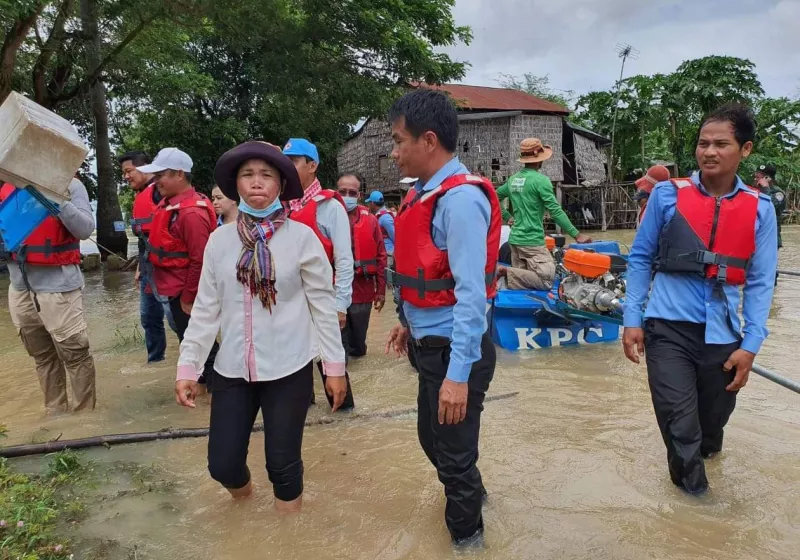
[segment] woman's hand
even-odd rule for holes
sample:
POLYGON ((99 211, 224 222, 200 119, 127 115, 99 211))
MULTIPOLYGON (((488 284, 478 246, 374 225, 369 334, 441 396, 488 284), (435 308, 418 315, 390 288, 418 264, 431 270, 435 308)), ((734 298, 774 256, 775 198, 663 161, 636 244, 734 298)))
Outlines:
POLYGON ((183 380, 176 381, 175 390, 176 400, 179 405, 191 408, 196 408, 195 400, 199 390, 197 381, 183 380))
POLYGON ((332 412, 336 412, 344 401, 347 393, 347 381, 345 376, 327 376, 325 383, 326 393, 333 398, 333 402, 332 412))

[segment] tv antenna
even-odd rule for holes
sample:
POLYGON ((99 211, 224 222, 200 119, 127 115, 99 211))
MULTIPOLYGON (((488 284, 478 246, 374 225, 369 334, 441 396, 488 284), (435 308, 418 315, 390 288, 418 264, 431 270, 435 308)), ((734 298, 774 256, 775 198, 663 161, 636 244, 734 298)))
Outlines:
POLYGON ((622 60, 619 80, 618 80, 612 129, 611 148, 610 157, 611 161, 609 167, 608 174, 609 182, 613 182, 615 136, 618 110, 621 92, 621 85, 623 78, 625 66, 628 59, 638 60, 640 52, 629 44, 619 43, 615 47, 618 57, 622 60))

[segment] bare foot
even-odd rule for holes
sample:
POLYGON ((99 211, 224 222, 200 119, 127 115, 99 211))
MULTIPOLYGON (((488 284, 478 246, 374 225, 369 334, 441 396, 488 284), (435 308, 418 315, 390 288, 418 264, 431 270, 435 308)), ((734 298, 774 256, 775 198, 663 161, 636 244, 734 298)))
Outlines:
POLYGON ((237 489, 228 489, 229 492, 234 500, 242 500, 247 498, 251 496, 253 491, 252 485, 252 481, 249 481, 244 487, 237 489))
POLYGON ((286 514, 291 513, 298 513, 301 511, 302 501, 302 494, 301 496, 291 501, 283 501, 275 498, 275 507, 278 512, 286 514))

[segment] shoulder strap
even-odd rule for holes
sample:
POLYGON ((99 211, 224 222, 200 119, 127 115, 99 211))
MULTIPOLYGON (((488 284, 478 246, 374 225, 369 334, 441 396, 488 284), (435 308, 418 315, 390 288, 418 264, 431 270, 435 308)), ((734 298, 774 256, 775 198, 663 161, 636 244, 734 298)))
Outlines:
POLYGON ((693 187, 694 185, 690 178, 676 178, 669 181, 678 189, 689 187, 693 187))

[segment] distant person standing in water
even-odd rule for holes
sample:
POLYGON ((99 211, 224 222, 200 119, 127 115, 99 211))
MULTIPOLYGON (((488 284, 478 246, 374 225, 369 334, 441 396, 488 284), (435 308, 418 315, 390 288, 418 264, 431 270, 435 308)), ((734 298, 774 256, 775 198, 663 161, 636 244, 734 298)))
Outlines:
POLYGON ((777 247, 775 212, 769 197, 745 185, 736 173, 742 160, 751 154, 756 127, 750 110, 740 105, 730 103, 707 116, 700 127, 696 151, 700 174, 657 184, 652 191, 647 210, 629 255, 623 341, 625 356, 638 365, 641 356, 646 355, 648 378, 657 421, 666 447, 671 482, 691 494, 703 494, 709 486, 703 461, 722 451, 724 428, 735 407, 737 392, 746 385, 755 358, 768 334, 766 326, 772 301, 777 247), (743 325, 737 312, 742 298, 743 325))
POLYGON ((238 206, 236 202, 226 197, 221 190, 216 184, 212 190, 212 201, 215 212, 218 218, 218 226, 219 226, 235 222, 238 216, 238 206))
POLYGON ((263 415, 266 467, 275 498, 275 508, 284 513, 301 510, 303 489, 302 437, 313 386, 313 360, 321 355, 326 374, 326 388, 336 411, 346 396, 345 357, 340 338, 330 262, 311 228, 288 218, 283 202, 302 197, 302 188, 293 163, 276 148, 263 142, 246 142, 225 153, 216 165, 215 179, 226 198, 240 200, 237 221, 221 226, 211 237, 205 249, 204 265, 192 315, 182 343, 175 389, 178 404, 194 408, 199 379, 218 332, 222 334, 211 383, 213 391, 208 448, 208 466, 211 476, 226 488, 235 500, 252 494, 252 479, 246 462, 251 432, 259 409, 263 415))
POLYGON ((634 198, 639 207, 637 223, 637 229, 643 218, 647 204, 648 199, 654 186, 659 183, 670 180, 671 176, 669 169, 664 166, 658 165, 650 167, 646 174, 635 182, 637 190, 634 198))
POLYGON ((145 342, 149 363, 164 361, 167 344, 164 322, 165 309, 154 293, 151 285, 152 279, 148 273, 151 269, 146 260, 146 247, 150 232, 155 211, 162 198, 155 184, 152 174, 140 172, 136 167, 150 164, 150 158, 143 152, 126 152, 117 158, 125 179, 136 194, 133 202, 131 227, 138 240, 139 259, 135 276, 135 281, 140 291, 140 320, 145 336, 145 342))

